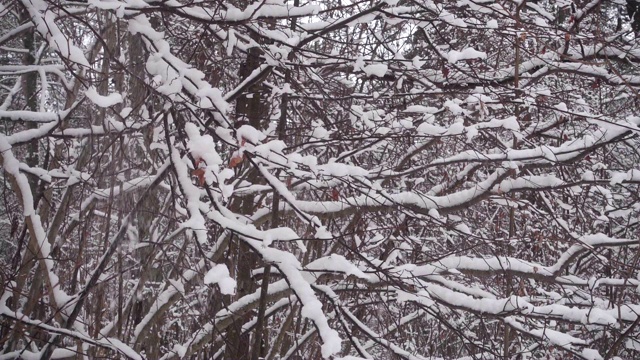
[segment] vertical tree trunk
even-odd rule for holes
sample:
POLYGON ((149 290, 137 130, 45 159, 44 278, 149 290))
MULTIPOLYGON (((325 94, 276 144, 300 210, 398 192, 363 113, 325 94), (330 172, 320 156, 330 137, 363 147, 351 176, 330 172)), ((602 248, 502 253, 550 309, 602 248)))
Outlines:
MULTIPOLYGON (((251 277, 251 270, 256 266, 258 259, 247 244, 237 237, 237 244, 231 266, 235 269, 237 288, 236 299, 255 291, 255 284, 251 277)), ((260 129, 263 110, 260 93, 260 85, 255 85, 249 88, 248 93, 240 97, 236 103, 236 127, 247 124, 260 129)), ((229 331, 225 354, 225 360, 246 360, 250 358, 251 343, 250 334, 242 332, 242 325, 250 319, 251 313, 235 320, 229 331)), ((244 79, 260 66, 260 53, 258 48, 251 48, 247 53, 247 58, 240 68, 239 73, 240 79, 244 79)), ((244 214, 250 214, 254 206, 254 196, 249 195, 240 199, 232 210, 244 214)), ((248 181, 252 182, 256 180, 258 175, 254 168, 249 170, 248 181)))
MULTIPOLYGON (((19 306, 22 290, 29 274, 29 271, 37 264, 35 261, 35 254, 27 247, 17 246, 18 252, 24 249, 24 254, 17 253, 15 256, 16 260, 22 258, 19 272, 16 278, 16 284, 14 293, 12 299, 12 305, 15 309, 19 306)), ((25 102, 25 109, 31 111, 37 111, 37 72, 27 72, 20 78, 25 102)), ((26 51, 23 56, 22 61, 22 65, 34 65, 36 61, 35 56, 35 32, 32 28, 24 32, 22 39, 22 45, 26 51)), ((29 143, 27 149, 26 164, 33 168, 38 165, 38 154, 39 148, 37 139, 29 143)), ((16 336, 19 336, 22 330, 22 324, 16 324, 13 330, 13 334, 7 345, 7 350, 13 350, 15 345, 16 336)), ((26 23, 30 21, 29 12, 23 8, 20 11, 20 23, 26 23)), ((37 291, 41 291, 42 282, 37 276, 31 286, 30 292, 37 291)), ((37 177, 29 176, 29 184, 34 194, 37 186, 37 177)), ((37 123, 27 123, 27 128, 33 128, 37 127, 37 123)), ((21 241, 27 241, 28 235, 25 231, 21 241)), ((31 310, 27 309, 26 314, 30 314, 31 310)))

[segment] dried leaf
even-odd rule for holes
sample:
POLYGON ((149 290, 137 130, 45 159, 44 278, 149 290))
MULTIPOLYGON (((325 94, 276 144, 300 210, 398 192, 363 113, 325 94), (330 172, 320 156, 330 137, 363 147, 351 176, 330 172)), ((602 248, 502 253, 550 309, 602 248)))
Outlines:
POLYGON ((193 169, 192 174, 193 176, 197 177, 198 181, 198 183, 200 186, 204 186, 206 182, 205 179, 205 170, 201 168, 199 168, 194 170, 193 169))
POLYGON ((244 156, 234 156, 230 159, 229 163, 229 167, 231 168, 234 168, 241 164, 243 162, 244 156))
POLYGON ((333 188, 331 192, 331 196, 334 201, 336 201, 340 199, 340 195, 338 190, 335 188, 333 188))

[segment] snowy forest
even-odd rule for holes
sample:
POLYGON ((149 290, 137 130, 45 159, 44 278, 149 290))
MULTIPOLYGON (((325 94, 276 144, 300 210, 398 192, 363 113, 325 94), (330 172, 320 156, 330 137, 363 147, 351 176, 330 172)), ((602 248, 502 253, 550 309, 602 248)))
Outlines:
POLYGON ((640 0, 1 0, 0 19, 0 359, 30 359, 411 360, 640 359, 640 0))

